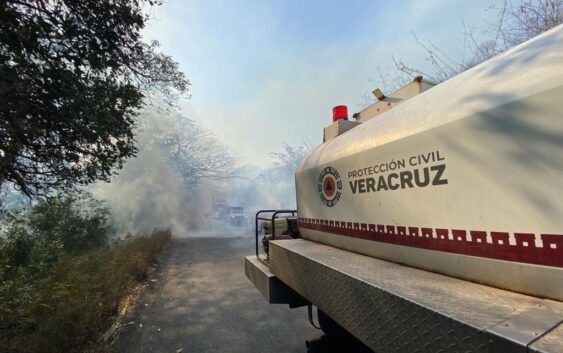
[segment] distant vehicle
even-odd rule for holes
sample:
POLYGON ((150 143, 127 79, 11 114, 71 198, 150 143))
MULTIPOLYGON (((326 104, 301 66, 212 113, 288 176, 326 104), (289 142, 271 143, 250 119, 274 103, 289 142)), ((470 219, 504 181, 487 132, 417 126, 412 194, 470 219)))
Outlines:
POLYGON ((246 224, 247 222, 247 218, 248 218, 245 212, 244 213, 244 208, 240 206, 228 206, 226 209, 224 221, 228 224, 235 226, 242 226, 246 224))
POLYGON ((228 204, 228 200, 222 197, 214 197, 212 203, 212 215, 215 220, 219 220, 222 219, 221 216, 223 212, 226 208, 228 204))

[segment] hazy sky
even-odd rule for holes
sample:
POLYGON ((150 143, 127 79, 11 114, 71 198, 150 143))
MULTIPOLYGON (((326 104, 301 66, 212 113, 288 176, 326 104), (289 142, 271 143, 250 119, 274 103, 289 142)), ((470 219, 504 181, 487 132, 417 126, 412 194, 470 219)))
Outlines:
POLYGON ((419 38, 431 41, 453 56, 462 56, 464 24, 485 27, 485 17, 494 15, 485 11, 494 0, 451 0, 387 1, 351 0, 345 1, 243 0, 169 0, 155 11, 145 34, 147 38, 160 40, 164 53, 172 55, 192 82, 191 99, 182 103, 183 114, 200 121, 238 154, 243 164, 253 164, 264 167, 273 162, 267 153, 280 150, 284 141, 296 145, 307 139, 314 145, 322 142, 322 128, 331 123, 331 110, 334 105, 345 104, 349 106, 350 115, 358 110, 364 92, 376 88, 368 81, 377 78, 378 66, 384 71, 392 70, 392 55, 416 66, 426 66, 423 50, 415 43, 409 32, 415 32, 419 38))

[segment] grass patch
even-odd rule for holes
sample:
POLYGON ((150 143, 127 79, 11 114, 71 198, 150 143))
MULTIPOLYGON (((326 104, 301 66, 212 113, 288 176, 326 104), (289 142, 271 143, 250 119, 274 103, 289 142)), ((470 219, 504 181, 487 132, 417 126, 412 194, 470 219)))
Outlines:
POLYGON ((13 322, 0 325, 0 350, 20 353, 35 352, 76 352, 95 351, 100 337, 111 325, 122 300, 128 296, 136 284, 145 279, 150 268, 158 259, 161 252, 171 235, 169 231, 155 231, 151 235, 140 237, 130 237, 108 248, 97 249, 78 255, 67 255, 55 264, 52 270, 38 289, 26 300, 11 299, 20 306, 17 311, 19 317, 13 322))

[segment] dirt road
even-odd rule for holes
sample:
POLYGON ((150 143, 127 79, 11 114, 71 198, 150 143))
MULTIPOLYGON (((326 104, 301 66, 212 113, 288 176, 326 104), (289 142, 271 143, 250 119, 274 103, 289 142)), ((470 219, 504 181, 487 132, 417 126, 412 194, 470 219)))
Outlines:
POLYGON ((284 305, 268 305, 244 275, 244 256, 253 253, 254 242, 248 230, 239 230, 239 236, 223 237, 200 237, 173 238, 154 276, 155 280, 142 296, 137 309, 127 325, 120 334, 116 344, 117 351, 121 353, 192 352, 196 353, 219 352, 247 353, 256 352, 306 352, 304 341, 320 334, 309 325, 305 308, 291 309, 284 305))

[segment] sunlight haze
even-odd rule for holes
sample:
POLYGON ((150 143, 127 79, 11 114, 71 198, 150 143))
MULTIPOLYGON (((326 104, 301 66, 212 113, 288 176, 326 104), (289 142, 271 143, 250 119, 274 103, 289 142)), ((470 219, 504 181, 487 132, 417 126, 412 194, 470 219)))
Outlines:
POLYGON ((331 123, 331 109, 334 105, 347 104, 351 115, 360 109, 364 93, 374 90, 379 67, 383 73, 394 71, 392 55, 414 66, 427 67, 425 52, 416 44, 411 31, 424 41, 431 41, 448 53, 463 56, 463 25, 484 28, 486 15, 494 16, 486 11, 492 1, 345 1, 185 1, 171 0, 151 12, 153 16, 145 33, 147 39, 159 39, 164 52, 171 54, 191 80, 191 99, 182 101, 181 106, 185 115, 201 122, 239 155, 241 164, 253 164, 264 168, 273 162, 267 153, 280 150, 283 142, 298 145, 305 139, 318 146, 322 139, 322 128, 331 123))

